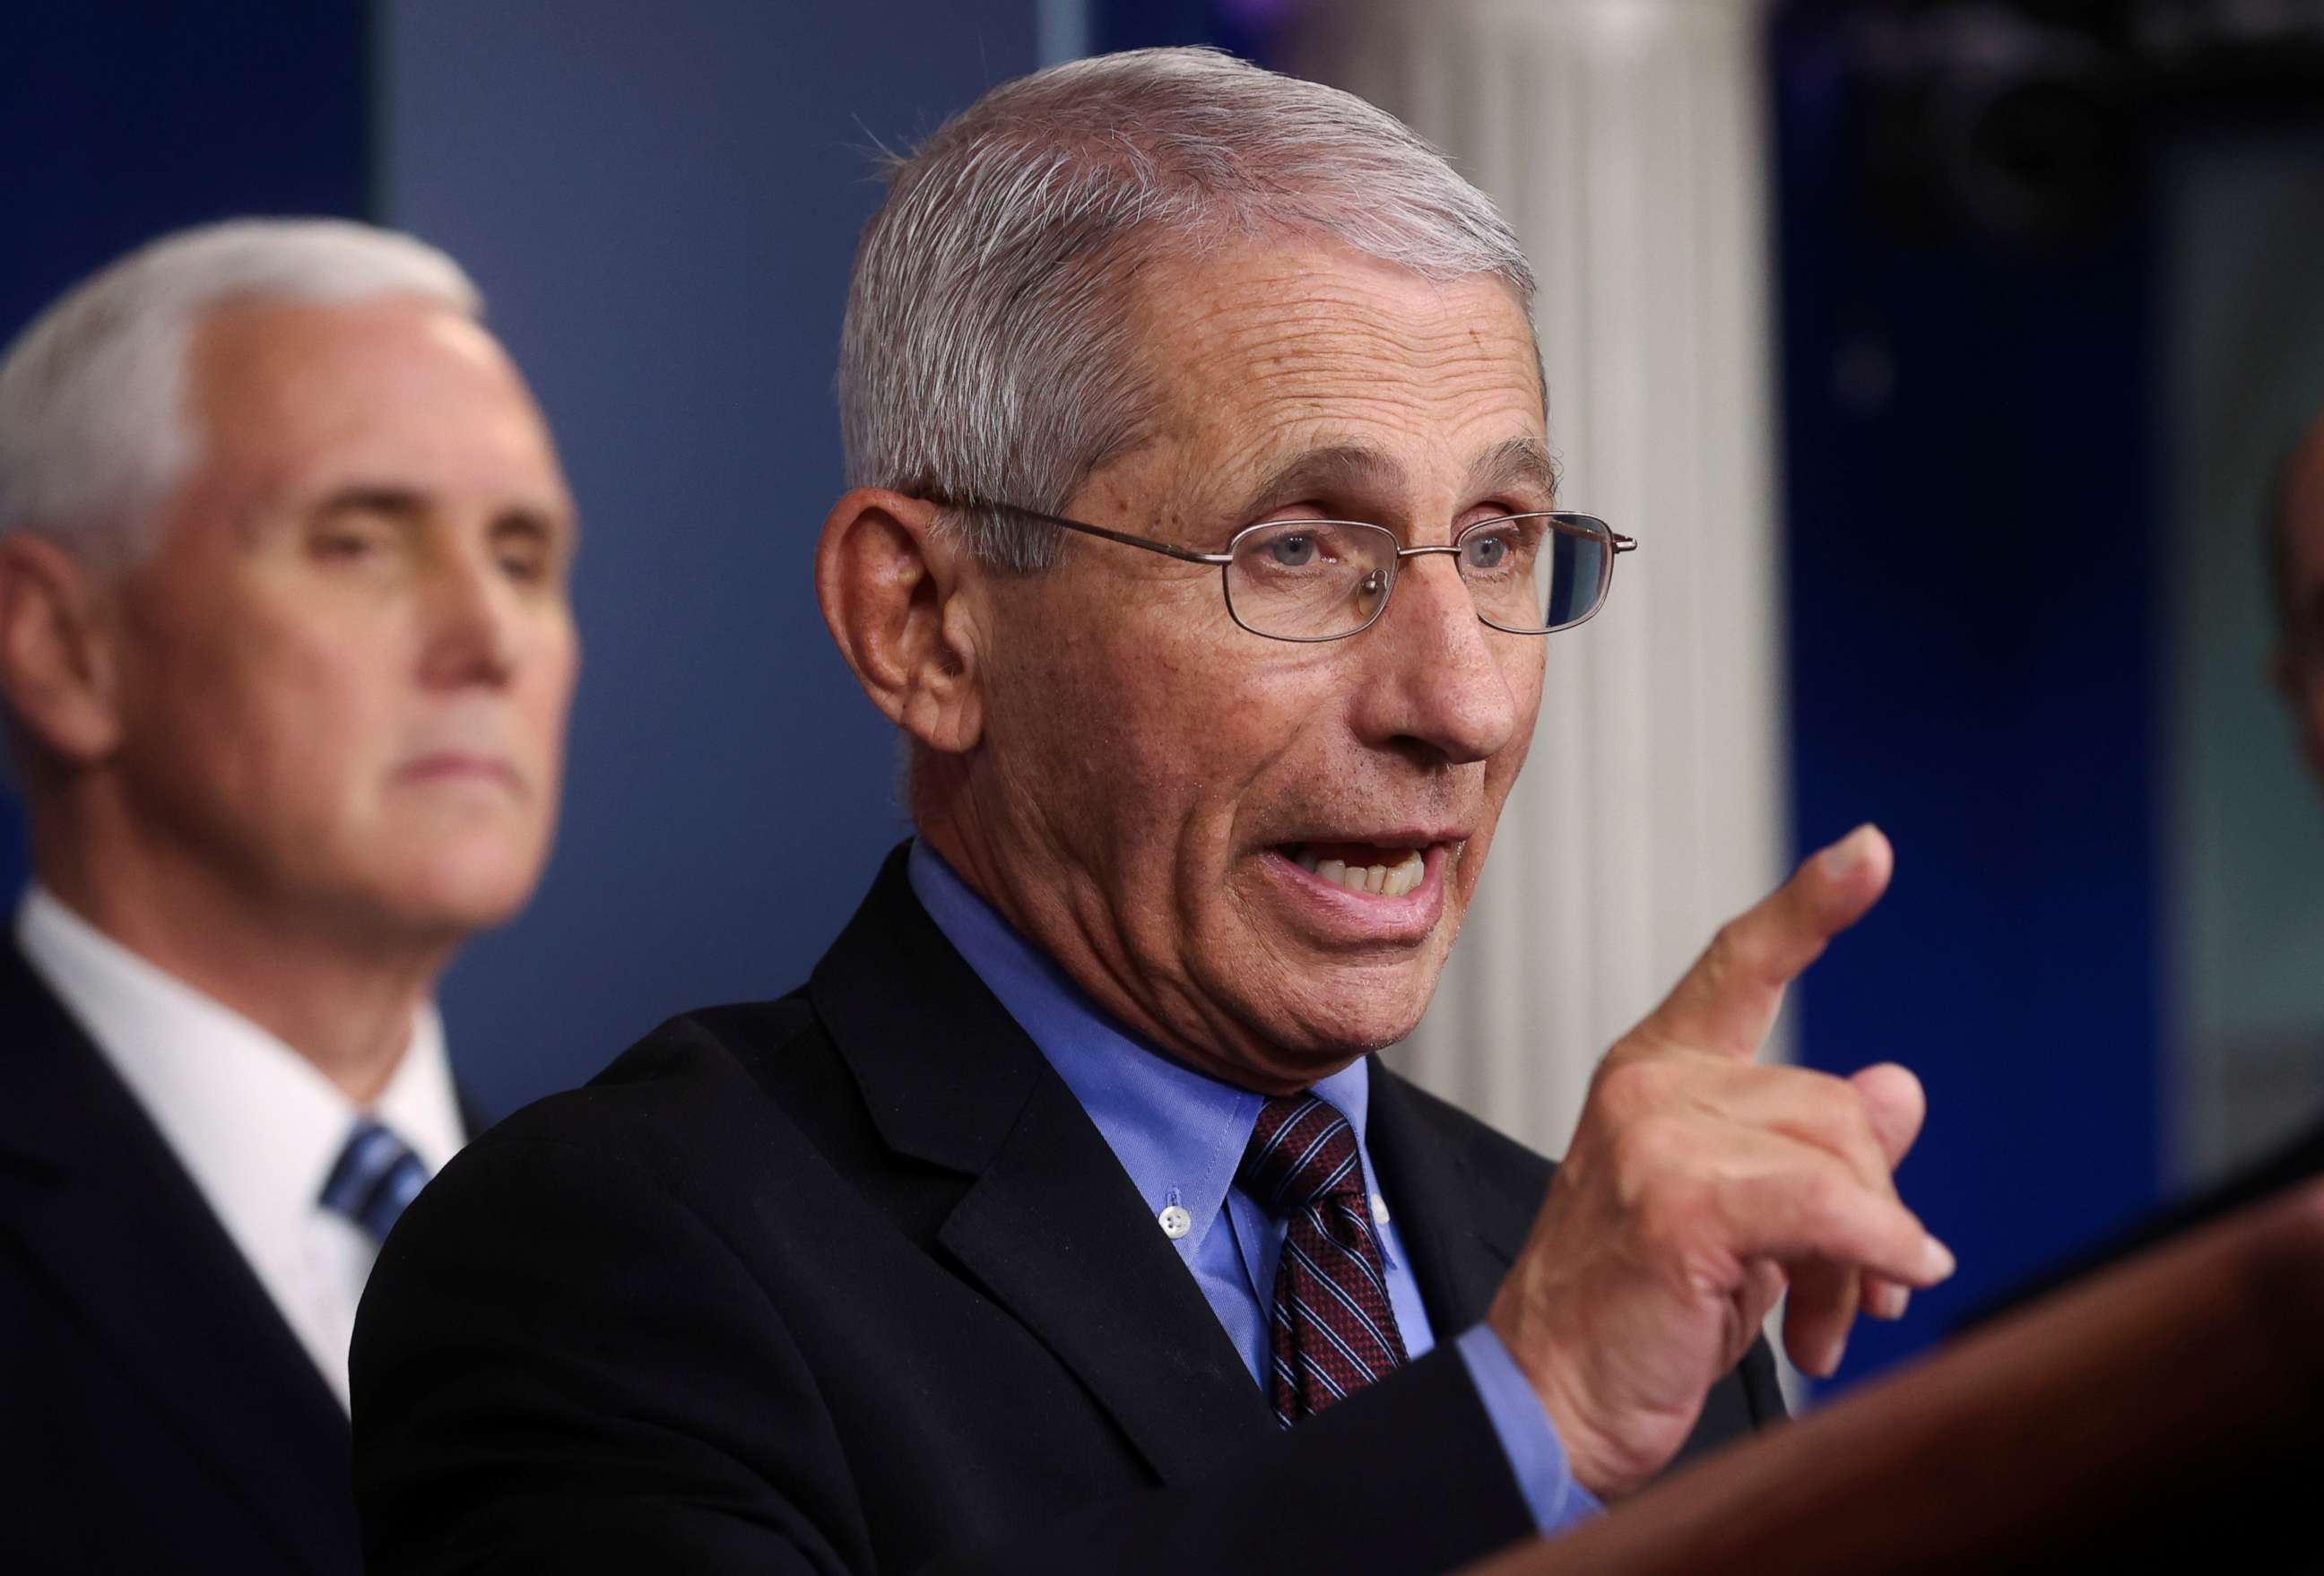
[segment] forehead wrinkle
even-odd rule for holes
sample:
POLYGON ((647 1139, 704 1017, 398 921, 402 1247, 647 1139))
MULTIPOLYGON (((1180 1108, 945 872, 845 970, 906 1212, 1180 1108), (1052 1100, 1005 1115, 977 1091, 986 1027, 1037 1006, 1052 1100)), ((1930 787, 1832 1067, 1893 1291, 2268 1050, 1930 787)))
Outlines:
POLYGON ((1377 369, 1388 368, 1414 373, 1430 393, 1513 381, 1531 384, 1530 362, 1513 367, 1507 346, 1465 324, 1447 320, 1433 325, 1385 318, 1364 305, 1281 303, 1251 311, 1216 307, 1212 316, 1241 318, 1238 323, 1213 323, 1216 332, 1205 333, 1200 324, 1188 335, 1178 360, 1187 372, 1231 362, 1266 376, 1296 381, 1309 397, 1326 401, 1377 392, 1377 369))
POLYGON ((1171 482, 1164 519, 1200 516, 1204 531, 1222 523, 1246 498, 1284 504, 1293 472, 1314 466, 1317 482, 1403 493, 1411 483, 1402 440, 1417 432, 1453 443, 1484 419, 1499 428, 1512 410, 1538 436, 1543 419, 1536 358, 1524 316, 1499 281, 1485 281, 1486 309, 1459 281, 1384 299, 1368 278, 1332 259, 1324 268, 1291 264, 1221 280, 1165 265, 1148 278, 1135 297, 1144 359, 1161 394, 1154 429, 1169 454, 1171 482), (1320 460, 1300 451, 1375 449, 1390 465, 1347 455, 1320 460))
MULTIPOLYGON (((1297 375, 1298 368, 1271 368, 1250 382, 1250 392, 1213 388, 1182 404, 1176 438, 1191 450, 1208 452, 1207 473, 1257 477, 1244 485, 1265 493, 1268 482, 1288 483, 1301 470, 1312 471, 1318 481, 1349 486, 1400 484, 1406 466, 1391 451, 1366 437, 1367 430, 1459 427, 1501 416, 1514 404, 1522 408, 1528 427, 1537 427, 1538 401, 1529 368, 1515 369, 1505 357, 1471 356, 1451 375, 1398 377, 1406 369, 1389 363, 1351 368, 1344 358, 1331 357, 1330 377, 1297 375)), ((1554 485, 1556 468, 1541 439, 1531 433, 1498 441, 1466 467, 1477 484, 1526 480, 1554 485)))
POLYGON ((1180 379, 1194 397, 1180 403, 1180 414, 1201 426, 1224 418, 1240 423, 1268 407, 1321 417, 1343 409, 1462 407, 1481 395, 1514 392, 1528 406, 1538 406, 1531 359, 1511 355, 1512 346, 1463 327, 1455 334, 1409 334, 1390 324, 1280 316, 1261 329, 1212 339, 1190 336, 1178 358, 1180 379), (1221 379, 1214 368, 1236 367, 1239 376, 1221 379))
MULTIPOLYGON (((1204 279, 1179 280, 1174 272, 1149 281, 1133 301, 1148 345, 1167 318, 1167 352, 1159 359, 1182 379, 1227 360, 1245 361, 1251 370, 1280 375, 1319 374, 1325 380, 1312 392, 1320 399, 1364 391, 1372 383, 1362 369, 1389 363, 1437 377, 1460 378, 1465 363, 1489 381, 1500 381, 1513 373, 1504 336, 1457 309, 1451 283, 1427 287, 1437 309, 1391 311, 1358 280, 1333 271, 1296 267, 1256 275, 1246 288, 1194 290, 1204 279), (1189 294, 1201 305, 1187 311, 1189 294)), ((1528 387, 1536 380, 1529 333, 1523 335, 1517 374, 1528 387)), ((1524 320, 1503 286, 1489 284, 1520 323, 1524 320)))

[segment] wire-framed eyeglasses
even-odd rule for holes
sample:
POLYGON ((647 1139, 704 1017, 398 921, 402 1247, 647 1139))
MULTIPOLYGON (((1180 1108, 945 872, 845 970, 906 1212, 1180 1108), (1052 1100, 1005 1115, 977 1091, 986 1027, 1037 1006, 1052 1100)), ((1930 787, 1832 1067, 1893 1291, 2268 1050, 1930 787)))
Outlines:
POLYGON ((1230 616, 1243 630, 1264 638, 1297 642, 1333 641, 1360 633, 1379 619, 1405 559, 1434 554, 1452 555, 1481 622, 1506 632, 1531 635, 1555 633, 1587 622, 1605 604, 1616 558, 1637 546, 1595 516, 1563 512, 1521 513, 1480 520, 1462 529, 1449 544, 1404 547, 1386 527, 1358 521, 1323 520, 1270 521, 1238 530, 1222 552, 1205 553, 1019 506, 978 503, 955 506, 994 510, 1194 564, 1219 567, 1230 616))

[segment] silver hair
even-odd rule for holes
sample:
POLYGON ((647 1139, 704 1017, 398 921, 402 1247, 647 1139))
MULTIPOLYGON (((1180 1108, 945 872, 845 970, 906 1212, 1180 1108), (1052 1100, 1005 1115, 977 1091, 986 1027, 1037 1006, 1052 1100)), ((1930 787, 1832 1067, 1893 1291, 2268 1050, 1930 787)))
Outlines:
MULTIPOLYGON (((1139 264, 1158 255, 1201 256, 1256 236, 1318 237, 1437 281, 1487 274, 1505 281, 1528 316, 1536 281, 1516 237, 1491 201, 1394 116, 1340 89, 1271 72, 1207 49, 1154 49, 1108 55, 1055 67, 996 88, 892 168, 888 194, 858 247, 847 308, 837 384, 850 485, 886 487, 941 502, 1002 503, 1058 512, 1091 475, 1139 442, 1155 413, 1127 305, 1139 264)), ((966 508, 954 520, 985 562, 1026 573, 1047 567, 1059 551, 1056 530, 996 509, 966 508)))
POLYGON ((410 236, 350 221, 326 219, 243 219, 176 231, 122 257, 67 291, 21 332, 0 359, 0 536, 37 529, 94 558, 125 560, 151 548, 154 510, 199 459, 202 434, 189 403, 188 361, 195 332, 208 312, 239 300, 336 305, 391 295, 413 295, 474 319, 481 315, 481 296, 450 257, 410 236))

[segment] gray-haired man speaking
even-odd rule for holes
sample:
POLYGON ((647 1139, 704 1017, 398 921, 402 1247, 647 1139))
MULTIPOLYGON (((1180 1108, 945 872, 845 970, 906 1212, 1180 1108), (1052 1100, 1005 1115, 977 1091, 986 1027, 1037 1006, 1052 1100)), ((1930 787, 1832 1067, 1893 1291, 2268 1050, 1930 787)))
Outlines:
POLYGON ((476 319, 476 293, 451 260, 410 238, 342 222, 254 220, 174 235, 122 260, 58 300, 0 360, 0 694, 29 821, 33 878, 0 966, 0 1569, 348 1572, 361 1568, 347 1478, 346 1349, 379 1237, 468 1132, 430 998, 460 941, 510 917, 531 892, 549 843, 577 649, 566 592, 573 515, 547 430, 513 366, 476 319))
POLYGON ((909 740, 915 831, 803 989, 779 1000, 677 1018, 586 1088, 510 1121, 449 1168, 383 1256, 356 1339, 357 1475, 368 1548, 378 1570, 1415 1571, 1447 1569, 1628 1493, 1682 1451, 1741 1434, 1781 1412, 1757 1325, 1788 1280, 1792 1351, 1828 1371, 1858 1304, 1886 1313, 1950 1266, 1890 1183, 1922 1116, 1918 1084, 1892 1066, 1844 1081, 1750 1064, 1787 981, 1880 895, 1890 854, 1870 829, 1847 839, 1727 931, 1663 1008, 1609 1053, 1568 1158, 1558 1169, 1406 1084, 1368 1055, 1408 1033, 1429 1000, 1536 726, 1544 664, 1602 602, 1628 538, 1554 498, 1526 264, 1492 207, 1395 121, 1351 97, 1203 53, 1159 51, 1065 66, 993 91, 901 167, 858 253, 839 379, 852 475, 816 558, 822 609, 860 685, 909 740))

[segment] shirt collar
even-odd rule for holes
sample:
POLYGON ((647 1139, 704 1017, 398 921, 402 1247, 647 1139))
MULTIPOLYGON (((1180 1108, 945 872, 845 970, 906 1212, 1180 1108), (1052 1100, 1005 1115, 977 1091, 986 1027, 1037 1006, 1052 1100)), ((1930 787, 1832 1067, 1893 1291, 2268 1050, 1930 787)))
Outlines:
MULTIPOLYGON (((257 1261, 278 1253, 312 1211, 360 1110, 318 1068, 269 1032, 110 938, 35 882, 17 910, 16 935, 21 949, 131 1090, 245 1253, 257 1261)), ((416 1014, 410 1043, 374 1108, 376 1113, 435 1171, 459 1147, 462 1133, 439 1017, 431 1004, 416 1014)))
MULTIPOLYGON (((908 859, 908 880, 932 919, 1072 1090, 1154 1213, 1174 1203, 1189 1212, 1190 1230, 1175 1242, 1183 1257, 1192 1257, 1218 1220, 1264 1100, 1177 1063, 1109 1016, 1056 963, 1015 931, 923 840, 915 840, 908 859)), ((1368 1112, 1368 1062, 1361 1058, 1314 1085, 1314 1092, 1340 1109, 1362 1147, 1368 1112)))
POLYGON ((442 1168, 464 1145, 467 1135, 449 1062, 443 1020, 433 1000, 424 1002, 415 1010, 412 1038, 392 1077, 373 1105, 371 1114, 400 1137, 426 1165, 430 1176, 442 1168))

